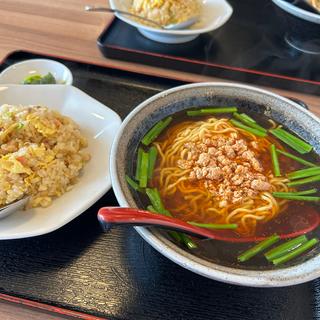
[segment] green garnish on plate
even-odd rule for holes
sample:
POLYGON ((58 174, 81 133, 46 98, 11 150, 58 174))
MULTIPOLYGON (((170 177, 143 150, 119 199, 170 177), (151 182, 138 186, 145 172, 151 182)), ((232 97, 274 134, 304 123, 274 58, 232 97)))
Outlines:
POLYGON ((42 76, 39 74, 35 74, 28 76, 23 80, 23 84, 55 84, 57 83, 55 77, 51 74, 53 73, 48 72, 46 75, 42 76))

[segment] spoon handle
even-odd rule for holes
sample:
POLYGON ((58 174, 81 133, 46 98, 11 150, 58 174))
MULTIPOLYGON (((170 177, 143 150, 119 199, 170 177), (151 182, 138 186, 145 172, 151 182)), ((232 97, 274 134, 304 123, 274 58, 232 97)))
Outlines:
POLYGON ((99 210, 98 215, 98 219, 104 230, 107 231, 113 226, 111 225, 119 224, 139 226, 156 226, 172 230, 180 231, 197 236, 208 238, 215 239, 214 233, 209 230, 191 225, 178 219, 173 218, 158 214, 138 209, 133 208, 111 207, 104 207, 99 210))
POLYGON ((162 25, 154 21, 129 12, 116 9, 112 9, 107 7, 96 7, 88 5, 86 6, 85 7, 85 11, 96 12, 107 12, 116 13, 124 15, 126 15, 139 19, 143 20, 149 23, 151 23, 159 28, 161 28, 162 30, 163 26, 162 25))

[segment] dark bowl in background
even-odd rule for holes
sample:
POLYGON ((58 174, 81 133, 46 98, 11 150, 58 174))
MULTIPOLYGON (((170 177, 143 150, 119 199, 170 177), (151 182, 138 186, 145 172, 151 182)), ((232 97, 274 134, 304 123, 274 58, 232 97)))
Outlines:
POLYGON ((288 1, 282 0, 272 0, 275 5, 280 9, 278 11, 286 26, 286 30, 285 39, 288 44, 298 50, 311 54, 320 54, 320 14, 310 11, 306 10, 307 6, 303 5, 303 0, 288 1))

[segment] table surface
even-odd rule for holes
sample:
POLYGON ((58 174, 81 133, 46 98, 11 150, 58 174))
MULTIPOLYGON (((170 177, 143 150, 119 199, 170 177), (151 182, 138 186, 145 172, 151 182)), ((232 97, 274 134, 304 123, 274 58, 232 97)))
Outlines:
MULTIPOLYGON (((87 0, 0 0, 0 61, 13 51, 20 50, 26 50, 85 62, 108 67, 112 67, 142 73, 182 79, 186 81, 213 81, 218 79, 210 77, 168 70, 126 62, 107 59, 102 56, 96 45, 96 39, 102 31, 112 20, 112 15, 104 13, 86 13, 83 9, 86 4, 92 4, 87 0)), ((65 316, 52 315, 29 306, 20 306, 11 302, 0 301, 0 319, 73 319, 65 316)), ((320 115, 319 98, 314 96, 302 94, 294 95, 309 104, 311 110, 320 115)), ((106 0, 95 0, 94 5, 106 5, 106 0)), ((272 90, 284 95, 292 95, 291 93, 284 90, 272 90)))

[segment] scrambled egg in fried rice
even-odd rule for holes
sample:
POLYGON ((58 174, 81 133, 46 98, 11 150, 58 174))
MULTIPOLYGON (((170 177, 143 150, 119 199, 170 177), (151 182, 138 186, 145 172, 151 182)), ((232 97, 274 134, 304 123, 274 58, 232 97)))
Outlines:
POLYGON ((25 106, 4 105, 0 106, 0 207, 30 194, 29 207, 46 207, 50 205, 54 197, 60 196, 71 188, 76 183, 81 170, 90 158, 89 154, 82 151, 88 145, 85 137, 81 135, 79 127, 73 120, 43 106, 25 106))
POLYGON ((200 14, 200 0, 132 0, 131 12, 138 15, 149 19, 164 25, 179 23, 187 20, 192 17, 196 16, 200 14))

